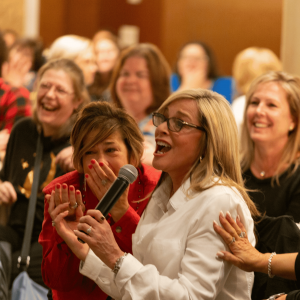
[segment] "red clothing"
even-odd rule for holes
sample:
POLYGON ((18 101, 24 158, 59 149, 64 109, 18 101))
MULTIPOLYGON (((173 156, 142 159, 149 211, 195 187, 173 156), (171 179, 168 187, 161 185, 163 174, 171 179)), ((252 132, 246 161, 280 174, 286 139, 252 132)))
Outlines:
POLYGON ((10 85, 6 84, 2 78, 0 78, 0 130, 7 129, 11 131, 13 124, 21 118, 27 116, 31 116, 31 104, 29 98, 29 91, 24 88, 12 88, 10 85))
MULTIPOLYGON (((39 242, 43 247, 42 273, 45 284, 51 288, 54 300, 63 299, 82 300, 86 299, 91 300, 97 300, 106 299, 107 296, 93 281, 79 273, 79 265, 80 261, 71 251, 52 225, 52 220, 48 212, 48 202, 45 203, 43 227, 39 238, 39 242)), ((146 165, 142 165, 138 170, 139 174, 137 179, 134 183, 130 185, 128 197, 130 206, 125 215, 119 221, 115 223, 109 217, 108 220, 111 225, 115 238, 118 244, 123 251, 132 253, 132 236, 149 199, 139 202, 134 202, 144 198, 152 192, 156 185, 160 176, 160 172, 146 165), (115 232, 117 227, 119 232, 115 232)), ((77 171, 73 171, 52 181, 43 191, 46 194, 50 194, 55 188, 55 183, 65 183, 69 185, 74 185, 75 189, 80 189, 80 175, 77 171)), ((95 208, 99 201, 87 186, 85 205, 86 210, 95 208)))

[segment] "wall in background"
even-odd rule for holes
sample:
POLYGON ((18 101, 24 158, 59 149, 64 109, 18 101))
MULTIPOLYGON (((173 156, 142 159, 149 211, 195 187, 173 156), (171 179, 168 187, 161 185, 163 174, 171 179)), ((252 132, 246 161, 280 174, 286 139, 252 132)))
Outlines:
POLYGON ((95 32, 101 28, 110 29, 116 33, 121 25, 137 25, 140 29, 140 42, 153 42, 162 50, 172 67, 176 60, 177 53, 182 44, 188 41, 196 39, 202 40, 211 46, 216 54, 219 65, 224 74, 231 74, 231 68, 235 55, 240 51, 249 46, 257 46, 271 48, 278 56, 280 52, 282 13, 283 0, 253 0, 249 1, 233 0, 144 0, 138 5, 130 5, 124 0, 41 0, 41 6, 40 33, 46 45, 49 46, 55 38, 65 34, 77 34, 91 38, 95 32))

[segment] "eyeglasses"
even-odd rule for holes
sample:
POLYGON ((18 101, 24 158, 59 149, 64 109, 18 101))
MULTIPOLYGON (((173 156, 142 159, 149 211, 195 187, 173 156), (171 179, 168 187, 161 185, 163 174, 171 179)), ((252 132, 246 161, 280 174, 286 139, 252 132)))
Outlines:
MULTIPOLYGON (((65 97, 65 96, 74 94, 74 92, 70 92, 66 91, 62 88, 60 87, 54 86, 54 91, 57 96, 61 98, 65 97)), ((43 83, 41 83, 39 89, 44 92, 48 92, 53 86, 54 85, 43 83)))
POLYGON ((165 122, 167 122, 168 129, 171 131, 175 132, 179 132, 185 124, 185 126, 187 126, 195 128, 202 131, 206 132, 206 130, 202 127, 189 123, 183 121, 179 119, 174 117, 170 118, 167 118, 163 115, 159 113, 155 112, 153 113, 152 114, 152 119, 154 126, 158 127, 160 125, 165 122))

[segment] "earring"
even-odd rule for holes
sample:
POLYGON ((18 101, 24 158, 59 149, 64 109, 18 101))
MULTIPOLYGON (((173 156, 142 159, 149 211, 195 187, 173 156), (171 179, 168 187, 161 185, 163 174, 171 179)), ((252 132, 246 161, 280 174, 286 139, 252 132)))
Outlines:
POLYGON ((200 157, 200 165, 201 163, 203 158, 202 157, 201 155, 200 157))
POLYGON ((292 123, 289 128, 289 132, 290 131, 294 130, 294 125, 292 123))

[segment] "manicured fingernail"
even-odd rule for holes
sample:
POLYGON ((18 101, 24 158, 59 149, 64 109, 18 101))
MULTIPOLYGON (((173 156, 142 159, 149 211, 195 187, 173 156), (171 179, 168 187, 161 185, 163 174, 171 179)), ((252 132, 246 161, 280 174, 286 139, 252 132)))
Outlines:
POLYGON ((74 187, 72 186, 69 187, 70 191, 74 191, 74 187))
POLYGON ((103 162, 99 162, 99 164, 102 168, 103 164, 104 166, 103 162))
POLYGON ((64 190, 65 189, 67 188, 67 184, 63 184, 62 186, 64 190))
POLYGON ((223 258, 224 257, 224 253, 220 252, 217 252, 216 256, 219 258, 223 258))
POLYGON ((76 192, 77 195, 80 195, 80 191, 78 189, 76 192))
POLYGON ((226 216, 230 216, 228 217, 232 218, 230 212, 228 210, 226 213, 226 216))
POLYGON ((214 220, 213 223, 214 225, 218 226, 217 222, 214 220))
POLYGON ((92 165, 88 165, 88 168, 91 169, 92 169, 92 165))
POLYGON ((220 217, 221 215, 224 219, 224 215, 223 211, 220 211, 220 217))
POLYGON ((89 175, 87 174, 85 174, 85 178, 89 178, 89 175))
POLYGON ((92 159, 91 162, 93 164, 97 163, 96 162, 95 159, 92 159))
POLYGON ((59 184, 60 183, 56 184, 56 188, 58 189, 62 186, 59 184))

